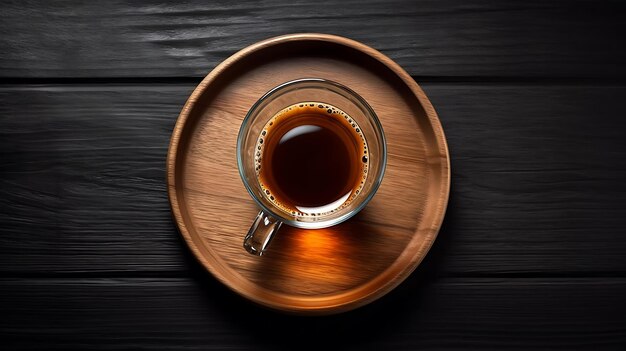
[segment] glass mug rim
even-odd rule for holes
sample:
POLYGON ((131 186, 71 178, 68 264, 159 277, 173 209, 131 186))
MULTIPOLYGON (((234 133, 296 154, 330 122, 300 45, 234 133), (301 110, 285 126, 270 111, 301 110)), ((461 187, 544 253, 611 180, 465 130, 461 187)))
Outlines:
POLYGON ((261 210, 246 237, 244 246, 251 254, 262 255, 272 236, 280 227, 283 223, 293 227, 308 229, 320 229, 330 227, 348 220, 362 210, 371 200, 380 186, 385 172, 387 161, 387 147, 384 132, 378 117, 367 101, 351 89, 339 83, 330 80, 318 78, 302 78, 283 83, 271 89, 255 102, 248 111, 241 125, 237 139, 237 162, 239 174, 246 189, 252 198, 261 210), (247 153, 247 140, 249 136, 249 130, 258 115, 267 104, 271 103, 273 98, 277 98, 288 92, 299 90, 298 85, 302 85, 301 89, 312 88, 325 88, 330 92, 342 96, 350 101, 362 112, 371 125, 376 138, 380 154, 380 161, 376 170, 377 174, 368 191, 355 198, 356 206, 334 217, 326 219, 322 217, 315 221, 308 221, 298 220, 297 216, 290 217, 287 213, 283 213, 278 209, 265 204, 259 197, 250 182, 258 178, 249 176, 244 162, 249 161, 247 153), (252 240, 257 228, 266 232, 263 237, 260 250, 246 243, 252 240))

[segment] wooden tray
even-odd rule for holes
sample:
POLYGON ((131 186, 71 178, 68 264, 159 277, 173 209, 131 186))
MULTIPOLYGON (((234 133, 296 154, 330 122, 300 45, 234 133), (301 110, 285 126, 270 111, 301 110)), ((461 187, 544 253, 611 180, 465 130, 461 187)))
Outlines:
POLYGON ((443 219, 449 194, 450 172, 448 151, 443 131, 431 103, 413 79, 392 60, 370 47, 342 37, 319 34, 293 34, 265 40, 239 51, 215 68, 197 87, 183 108, 172 135, 167 162, 168 192, 174 216, 182 235, 197 258, 215 277, 234 291, 259 304, 283 311, 306 314, 325 314, 346 311, 366 304, 384 295, 404 280, 421 262, 435 239, 443 219), (364 210, 347 222, 327 229, 305 230, 283 226, 262 258, 250 255, 242 247, 243 238, 259 210, 246 191, 238 173, 236 159, 236 140, 239 128, 247 111, 265 92, 286 81, 312 77, 331 79, 350 87, 367 100, 377 114, 383 126, 388 145, 388 163, 384 180, 376 195, 364 210))

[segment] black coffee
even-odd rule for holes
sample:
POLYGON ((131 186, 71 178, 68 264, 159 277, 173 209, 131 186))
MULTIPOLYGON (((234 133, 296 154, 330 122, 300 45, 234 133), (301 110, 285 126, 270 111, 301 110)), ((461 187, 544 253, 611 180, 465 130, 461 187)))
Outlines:
POLYGON ((302 102, 288 107, 279 112, 267 123, 259 136, 255 160, 258 179, 266 197, 280 208, 294 215, 313 216, 333 212, 347 205, 360 192, 366 178, 368 162, 368 153, 366 141, 358 124, 344 112, 329 104, 316 102, 302 102))

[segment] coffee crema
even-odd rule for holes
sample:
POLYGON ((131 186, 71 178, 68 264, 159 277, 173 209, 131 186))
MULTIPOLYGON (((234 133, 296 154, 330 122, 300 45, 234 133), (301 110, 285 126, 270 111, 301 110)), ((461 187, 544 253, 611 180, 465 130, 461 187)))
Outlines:
POLYGON ((255 152, 255 171, 264 196, 277 207, 294 216, 319 216, 335 212, 344 208, 361 192, 366 179, 369 162, 369 155, 365 136, 356 121, 343 111, 336 107, 327 103, 306 101, 291 105, 276 113, 266 124, 258 137, 255 152))

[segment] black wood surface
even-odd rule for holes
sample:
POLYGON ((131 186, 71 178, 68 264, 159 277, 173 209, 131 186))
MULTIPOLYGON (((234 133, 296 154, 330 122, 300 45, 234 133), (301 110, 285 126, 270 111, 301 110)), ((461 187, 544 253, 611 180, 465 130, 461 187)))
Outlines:
POLYGON ((16 1, 5 4, 0 12, 0 77, 160 77, 185 76, 204 77, 208 69, 238 50, 261 39, 292 32, 317 32, 338 34, 362 41, 390 56, 412 74, 421 76, 598 77, 609 79, 626 76, 626 43, 623 37, 626 6, 623 1, 577 1, 537 0, 529 1, 449 0, 416 1, 406 0, 348 1, 334 0, 312 1, 305 0, 229 1, 164 1, 159 0, 83 2, 70 1, 16 1))
POLYGON ((523 349, 617 349, 626 343, 623 296, 626 285, 626 279, 579 278, 575 279, 517 278, 512 279, 458 278, 432 280, 416 274, 385 298, 358 310, 344 314, 317 318, 272 314, 237 297, 208 277, 200 274, 191 278, 39 279, 15 279, 2 281, 1 299, 10 298, 14 303, 5 307, 0 326, 14 337, 4 344, 9 349, 25 346, 44 349, 52 345, 66 349, 164 349, 221 350, 256 349, 263 350, 338 349, 345 350, 500 349, 512 348, 523 349))
POLYGON ((423 349, 626 349, 626 210, 626 121, 622 107, 626 94, 625 6, 619 2, 512 2, 470 1, 316 2, 271 0, 260 2, 169 2, 157 1, 90 3, 74 1, 34 2, 3 2, 0 17, 0 147, 0 349, 283 349, 318 348, 414 350, 423 349), (165 183, 165 157, 172 128, 182 105, 202 76, 223 59, 244 46, 269 36, 304 31, 335 33, 363 41, 383 51, 414 75, 437 109, 449 143, 452 167, 452 185, 449 207, 439 237, 423 263, 403 284, 382 299, 355 311, 335 316, 308 318, 285 315, 254 306, 222 286, 196 262, 180 238, 170 215, 165 183))

